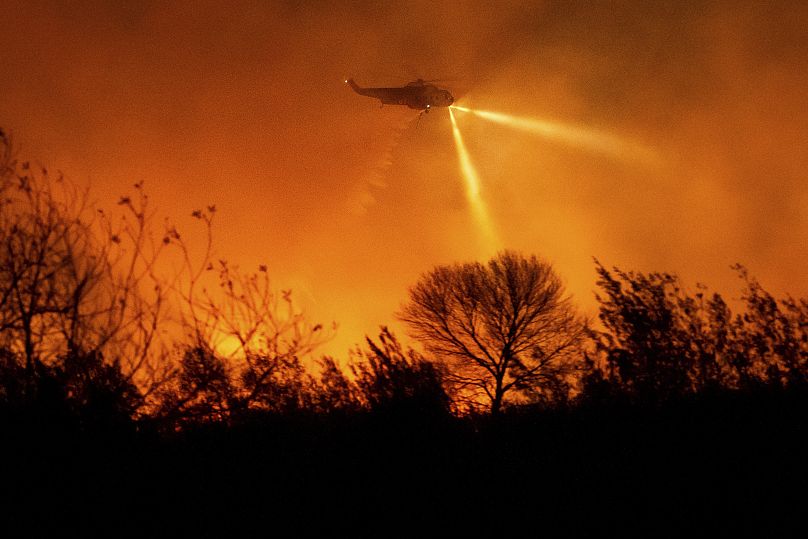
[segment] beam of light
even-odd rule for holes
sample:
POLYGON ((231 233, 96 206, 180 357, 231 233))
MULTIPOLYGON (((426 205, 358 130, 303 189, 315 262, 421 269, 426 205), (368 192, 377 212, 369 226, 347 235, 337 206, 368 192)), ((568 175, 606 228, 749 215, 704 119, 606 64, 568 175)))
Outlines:
POLYGON ((480 230, 486 249, 493 250, 498 247, 499 242, 490 218, 484 201, 481 195, 480 181, 476 169, 471 160, 456 121, 453 111, 449 109, 452 126, 452 130, 457 152, 460 172, 466 183, 466 194, 475 220, 480 230))
POLYGON ((620 160, 638 162, 648 166, 658 164, 660 160, 656 152, 635 142, 596 130, 577 127, 561 123, 538 119, 520 117, 502 113, 456 106, 449 108, 472 114, 483 119, 515 129, 558 141, 576 147, 603 154, 620 160))

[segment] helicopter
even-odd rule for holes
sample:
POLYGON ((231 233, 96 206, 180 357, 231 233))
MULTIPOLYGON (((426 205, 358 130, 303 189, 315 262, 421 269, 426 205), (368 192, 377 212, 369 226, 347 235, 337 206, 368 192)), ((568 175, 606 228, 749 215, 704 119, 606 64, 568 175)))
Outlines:
POLYGON ((383 105, 387 104, 394 105, 404 105, 412 109, 420 110, 427 114, 432 107, 448 107, 454 102, 454 98, 449 91, 438 87, 420 78, 402 87, 374 88, 364 88, 359 86, 351 77, 344 81, 357 93, 361 95, 379 99, 383 105))

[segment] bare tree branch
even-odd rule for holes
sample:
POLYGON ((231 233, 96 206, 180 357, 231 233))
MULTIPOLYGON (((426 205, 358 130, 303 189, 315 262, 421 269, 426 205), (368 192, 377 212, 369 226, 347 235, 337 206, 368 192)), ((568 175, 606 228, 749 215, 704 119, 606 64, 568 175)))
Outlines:
POLYGON ((511 401, 542 393, 542 383, 547 382, 548 391, 570 376, 579 359, 585 324, 575 311, 569 298, 564 296, 563 286, 550 265, 534 257, 526 258, 506 250, 486 264, 472 263, 438 267, 423 276, 410 290, 409 301, 397 315, 407 324, 413 336, 422 341, 427 349, 445 363, 448 381, 454 386, 456 396, 467 400, 475 391, 482 390, 488 399, 492 413, 498 412, 507 397, 511 401))

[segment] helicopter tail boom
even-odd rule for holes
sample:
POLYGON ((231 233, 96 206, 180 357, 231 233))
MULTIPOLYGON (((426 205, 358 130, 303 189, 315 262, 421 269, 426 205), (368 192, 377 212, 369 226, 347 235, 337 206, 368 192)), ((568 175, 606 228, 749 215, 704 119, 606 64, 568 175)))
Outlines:
POLYGON ((401 98, 400 93, 401 89, 389 88, 372 88, 362 87, 355 83, 354 79, 350 78, 345 80, 357 94, 378 99, 382 101, 383 104, 398 104, 401 98))

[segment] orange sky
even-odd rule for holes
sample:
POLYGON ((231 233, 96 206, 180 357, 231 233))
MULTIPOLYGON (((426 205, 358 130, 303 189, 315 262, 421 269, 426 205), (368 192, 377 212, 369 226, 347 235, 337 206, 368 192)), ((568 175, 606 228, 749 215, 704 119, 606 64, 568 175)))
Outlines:
POLYGON ((100 206, 109 206, 135 181, 144 180, 161 214, 174 218, 183 230, 192 230, 191 209, 217 204, 216 252, 248 269, 266 262, 278 286, 293 288, 315 320, 340 322, 340 334, 325 350, 339 355, 378 325, 390 322, 409 285, 435 264, 485 257, 458 168, 447 110, 435 110, 416 124, 417 111, 385 106, 351 92, 341 81, 348 74, 364 85, 396 85, 417 78, 444 78, 461 105, 604 131, 657 152, 658 163, 633 162, 523 133, 460 112, 456 116, 502 246, 541 255, 553 262, 583 306, 591 309, 594 274, 591 257, 628 269, 673 271, 738 296, 739 284, 728 266, 741 261, 773 292, 808 293, 808 98, 808 7, 731 2, 446 2, 356 3, 244 2, 48 2, 5 0, 0 38, 0 126, 12 132, 23 153, 82 182, 90 181, 100 206))

